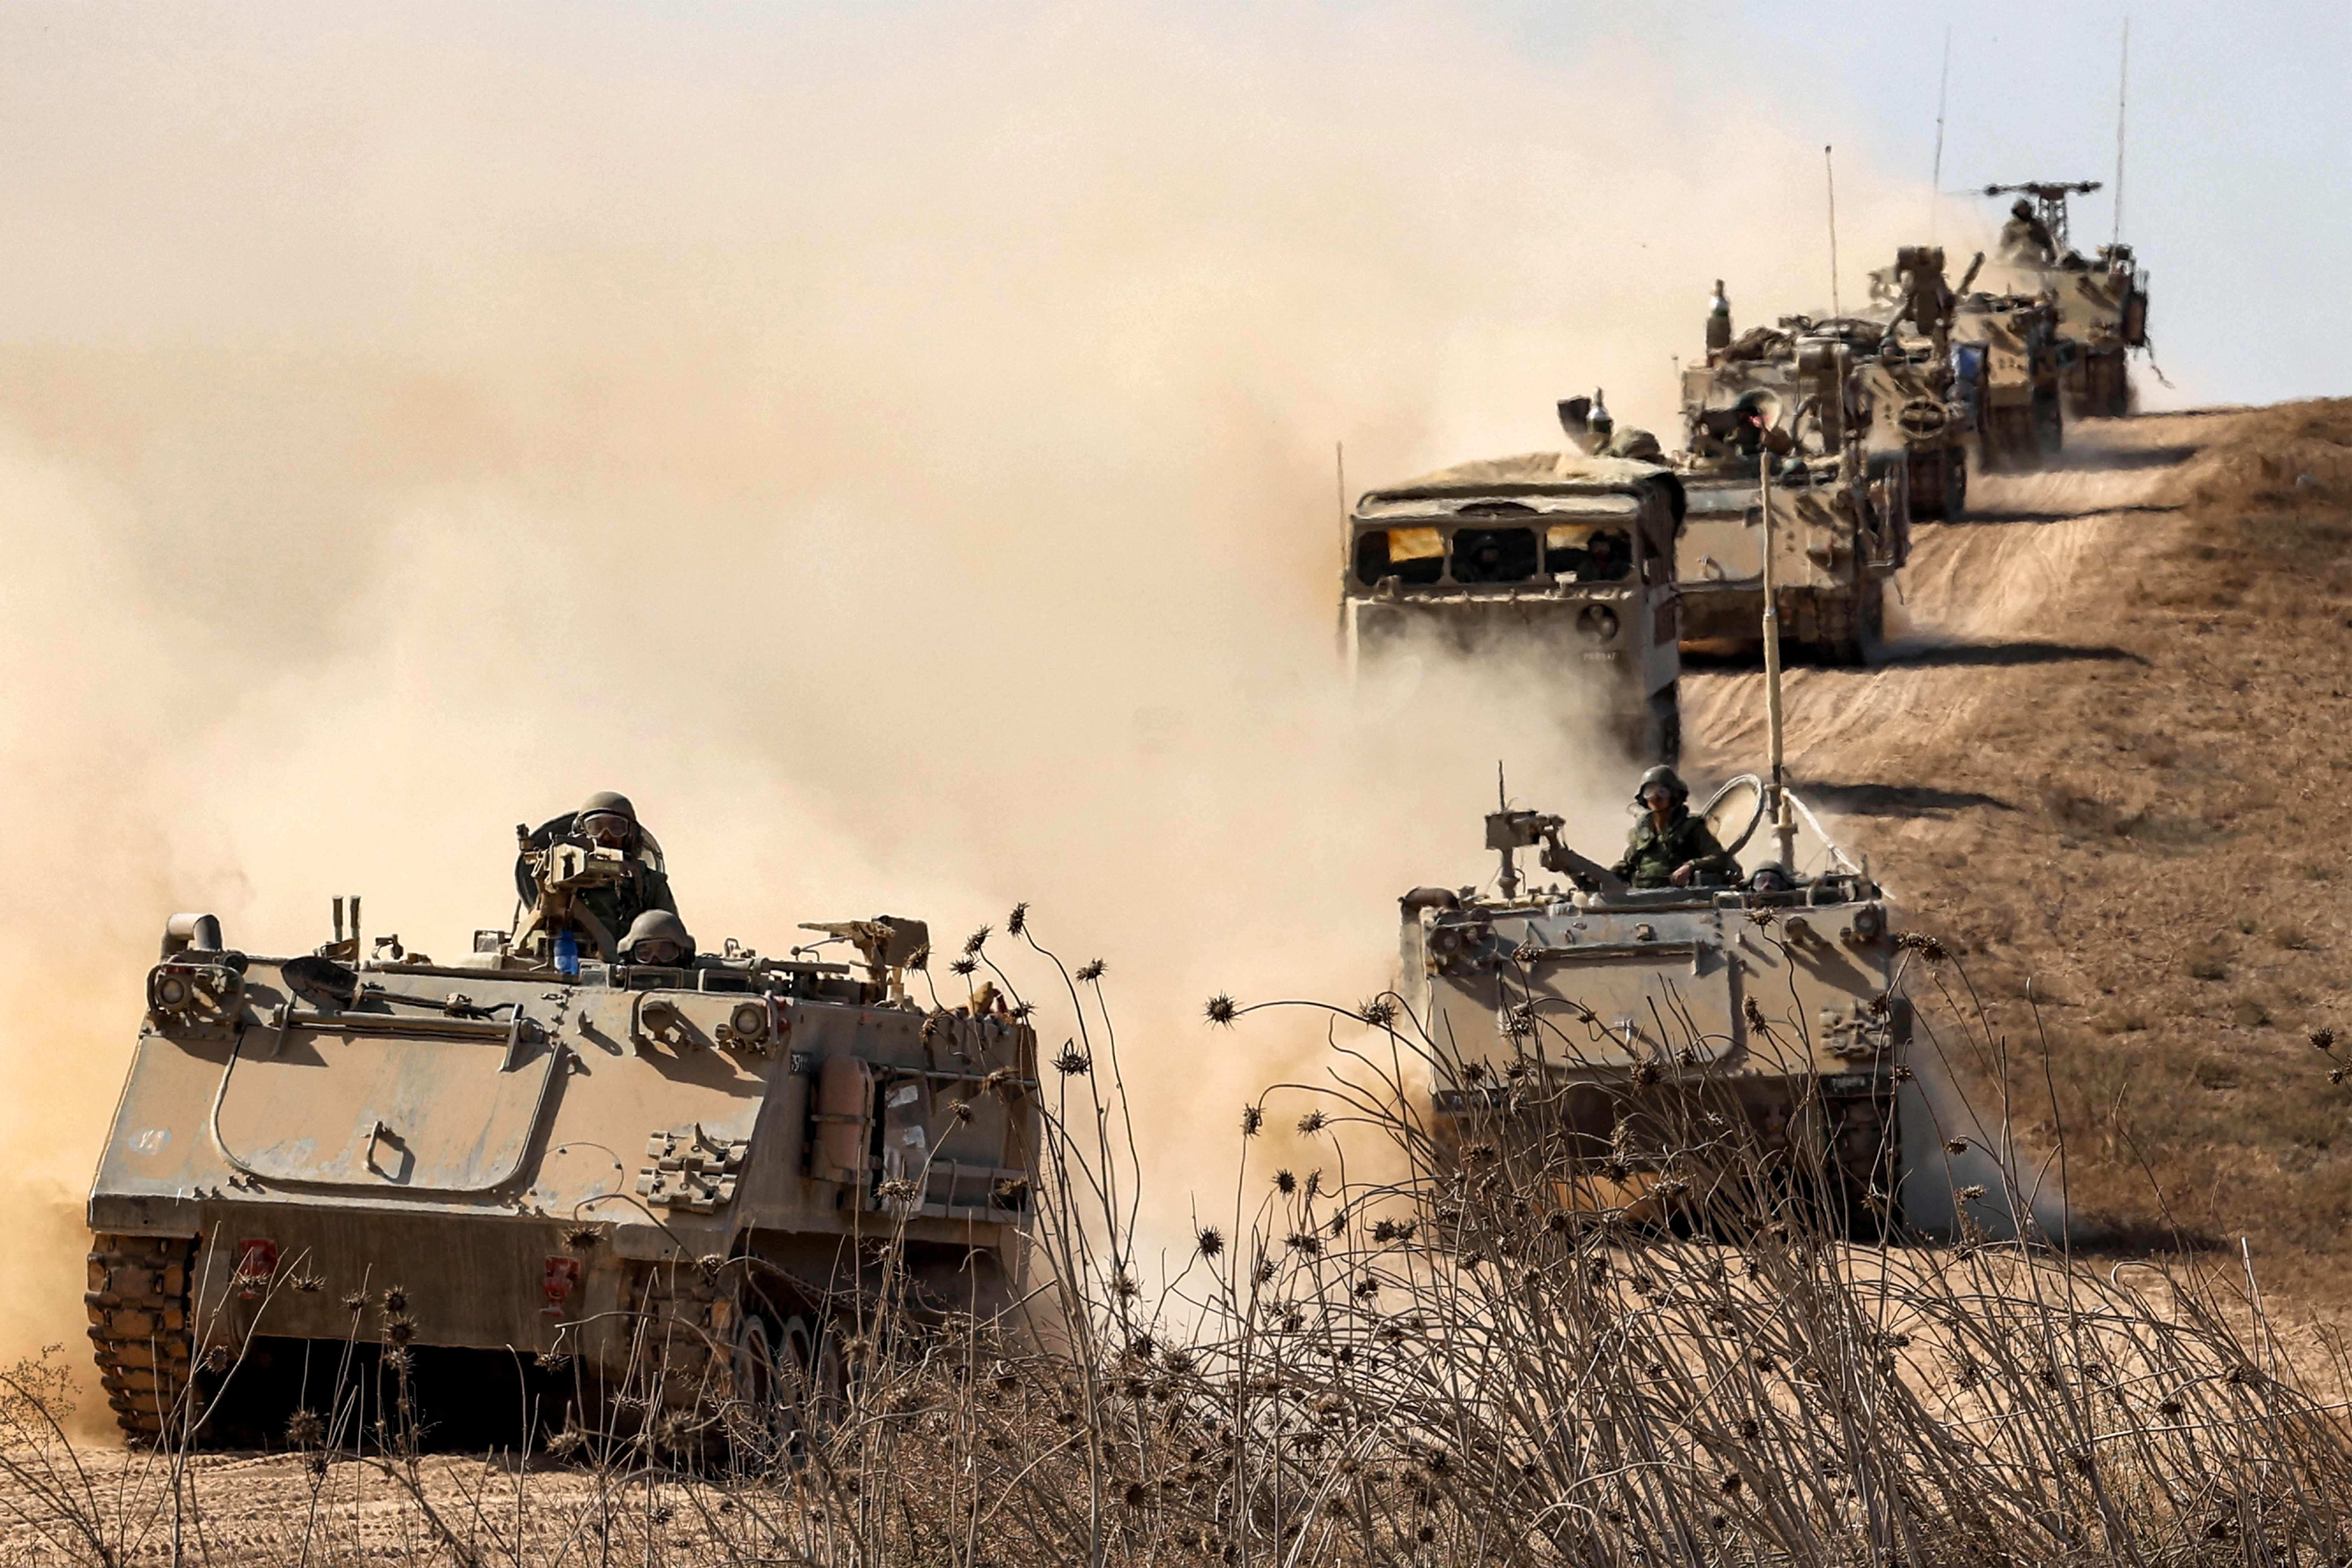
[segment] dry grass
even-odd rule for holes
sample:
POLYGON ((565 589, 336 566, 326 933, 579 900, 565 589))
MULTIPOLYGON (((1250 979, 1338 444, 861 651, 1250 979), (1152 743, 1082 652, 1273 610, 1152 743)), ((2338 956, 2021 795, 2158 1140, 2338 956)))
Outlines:
MULTIPOLYGON (((127 1458, 79 1454, 58 1424, 67 1393, 54 1361, 21 1368, 0 1397, 0 1543, 21 1563, 456 1563, 1180 1564, 1838 1564, 2330 1563, 2352 1555, 2352 1454, 2342 1356, 2330 1347, 2300 1372, 2276 1342, 2242 1259, 2088 1268, 2016 1215, 2006 1244, 1972 1226, 1950 1246, 1858 1242, 1822 1221, 1824 1164, 1773 1148, 1654 1072, 1621 1079, 1622 1139, 1598 1158, 1564 1137, 1552 1109, 1580 1041, 1549 1023, 1506 1068, 1475 1071, 1440 1054, 1393 997, 1332 1010, 1328 1080, 1278 1088, 1244 1110, 1243 1170, 1230 1218, 1198 1230, 1189 1258, 1147 1288, 1137 1263, 1131 1126, 1098 986, 1068 984, 1072 1036, 1040 1165, 1051 1332, 1014 1337, 971 1321, 919 1327, 877 1301, 859 1323, 841 1408, 797 1426, 720 1383, 690 1419, 593 1432, 564 1446, 564 1462, 428 1456, 395 1392, 383 1422, 310 1428, 285 1459, 219 1463, 177 1445, 127 1458), (1685 1206, 1671 1227, 1576 1200, 1629 1157, 1656 1163, 1685 1206), (1481 1110, 1443 1132, 1418 1110, 1432 1079, 1479 1087, 1481 1110), (1292 1152, 1272 1171, 1257 1145, 1271 1122, 1292 1152)), ((1923 945, 1930 984, 1911 986, 1931 1049, 2005 1069, 2007 1047, 1955 971, 1923 945)), ((1252 1011, 1218 998, 1209 1015, 1245 1029, 1252 1011)))

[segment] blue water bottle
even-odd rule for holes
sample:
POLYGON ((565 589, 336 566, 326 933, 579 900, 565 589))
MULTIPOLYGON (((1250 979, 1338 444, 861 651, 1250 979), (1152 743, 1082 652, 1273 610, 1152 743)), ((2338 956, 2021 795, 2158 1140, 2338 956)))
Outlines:
POLYGON ((578 941, 575 932, 568 927, 559 930, 554 945, 554 958, 556 966, 560 973, 567 976, 576 977, 580 971, 578 941))

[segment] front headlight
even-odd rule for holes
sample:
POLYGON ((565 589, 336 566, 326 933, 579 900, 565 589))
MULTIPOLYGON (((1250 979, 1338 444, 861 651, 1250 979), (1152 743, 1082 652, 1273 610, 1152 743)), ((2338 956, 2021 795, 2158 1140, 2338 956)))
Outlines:
POLYGON ((1577 620, 1578 630, 1587 639, 1596 643, 1604 643, 1615 639, 1620 628, 1619 617, 1612 608, 1603 605, 1592 604, 1585 606, 1577 620))
POLYGON ((769 1032, 769 1012, 764 1003, 746 1002, 736 1006, 730 1016, 729 1030, 733 1040, 748 1045, 756 1044, 765 1039, 769 1032))

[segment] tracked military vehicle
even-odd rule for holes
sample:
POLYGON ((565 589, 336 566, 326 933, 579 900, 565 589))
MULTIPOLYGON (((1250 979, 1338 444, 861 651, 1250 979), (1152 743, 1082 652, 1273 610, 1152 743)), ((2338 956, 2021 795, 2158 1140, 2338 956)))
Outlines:
POLYGON ((1909 544, 1909 449, 1899 422, 1898 394, 1872 363, 1883 329, 1859 318, 1817 321, 1799 315, 1731 339, 1727 310, 1710 321, 1710 336, 1724 341, 1685 372, 1681 399, 1686 447, 1675 459, 1686 492, 1686 513, 1675 560, 1684 644, 1753 640, 1763 605, 1763 462, 1783 526, 1774 531, 1777 587, 1786 635, 1832 660, 1857 661, 1882 633, 1885 582, 1906 562, 1909 544))
POLYGON ((1656 464, 1580 454, 1540 453, 1462 465, 1362 496, 1351 512, 1341 589, 1341 645, 1352 678, 1366 666, 1400 656, 1435 654, 1513 667, 1547 678, 1542 700, 1556 704, 1563 724, 1598 723, 1633 761, 1673 761, 1680 751, 1678 626, 1673 573, 1675 534, 1683 516, 1683 487, 1673 473, 1656 464))
POLYGON ((2057 308, 2047 295, 1976 292, 1960 297, 1951 323, 1956 401, 1977 433, 1980 463, 1990 471, 2022 471, 2039 468, 2058 456, 2063 446, 2063 381, 2079 356, 2079 345, 2059 335, 2057 308))
POLYGON ((1947 282, 1943 249, 1930 246, 1901 247, 1894 265, 1871 274, 1875 310, 1872 318, 1883 330, 1874 348, 1860 342, 1873 417, 1889 418, 1907 454, 1907 497, 1913 519, 1955 520, 1966 513, 1969 445, 1976 436, 1975 415, 1982 401, 1979 385, 1962 386, 1949 331, 1959 298, 1969 289, 1983 262, 1981 252, 1973 259, 1956 293, 1947 282))
POLYGON ((2004 227, 1995 271, 2012 291, 2048 299, 2054 309, 2054 334, 2064 345, 2059 382, 2069 417, 2122 417, 2132 410, 2134 396, 2128 372, 2128 354, 2147 348, 2147 280, 2129 244, 2104 245, 2087 258, 2071 247, 2068 198, 2101 189, 2099 181, 1987 184, 1986 197, 2014 196, 2018 209, 2004 227))
POLYGON ((1495 891, 1421 888, 1402 898, 1402 995, 1436 1044, 1435 1131, 1440 1148, 1454 1151, 1500 1136, 1566 1142, 1573 1176, 1560 1195, 1568 1207, 1661 1221, 1705 1209, 1744 1208, 1801 1190, 1830 1202, 1858 1229, 1875 1232, 1894 1220, 1901 1155, 1896 1073, 1911 1027, 1906 1004, 1888 994, 1896 952, 1882 889, 1832 842, 1796 796, 1748 775, 1723 786, 1702 809, 1720 843, 1738 854, 1760 825, 1782 837, 1781 858, 1754 880, 1696 878, 1690 887, 1637 889, 1560 842, 1561 818, 1505 805, 1486 817, 1486 847, 1502 857, 1495 891), (1531 848, 1558 880, 1522 880, 1514 856, 1531 848), (1789 847, 1801 835, 1814 844, 1810 865, 1789 847))
MULTIPOLYGON (((509 929, 478 931, 473 953, 440 963, 386 937, 362 947, 359 900, 336 900, 334 938, 312 952, 271 956, 234 948, 213 916, 174 916, 147 980, 144 1016, 89 1202, 90 1331, 104 1387, 121 1426, 135 1438, 196 1430, 203 1402, 221 1382, 306 1364, 315 1407, 347 1342, 410 1353, 447 1346, 499 1352, 496 1377, 538 1355, 566 1360, 580 1388, 635 1391, 623 1405, 681 1413, 732 1401, 772 1411, 784 1389, 823 1390, 842 1376, 839 1325, 887 1285, 866 1242, 896 1238, 891 1265, 921 1311, 1001 1309, 1020 1263, 1034 1144, 1034 1037, 1000 1002, 941 1012, 916 1005, 904 982, 928 951, 921 922, 887 917, 814 928, 857 949, 860 963, 762 956, 729 940, 719 953, 651 968, 576 931, 566 910, 635 872, 631 854, 566 837, 559 823, 523 836, 518 875, 528 896, 509 929)), ((648 837, 632 853, 658 869, 659 848, 648 837)))

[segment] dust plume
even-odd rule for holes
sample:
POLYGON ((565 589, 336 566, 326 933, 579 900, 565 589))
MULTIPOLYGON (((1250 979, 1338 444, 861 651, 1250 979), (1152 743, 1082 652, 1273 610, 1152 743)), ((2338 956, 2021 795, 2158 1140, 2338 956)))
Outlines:
MULTIPOLYGON (((10 906, 0 916, 6 1205, 72 1241, 13 1261, 0 1313, 15 1343, 78 1337, 77 1211, 137 1018, 140 979, 170 910, 215 910, 236 945, 289 952, 322 941, 329 897, 363 892, 371 929, 443 953, 509 915, 512 825, 621 787, 661 836, 693 931, 780 950, 801 920, 924 914, 944 942, 1028 899, 1045 939, 1107 963, 1163 1189, 1223 1181, 1243 1094, 1311 1062, 1320 1034, 1225 1036, 1200 1022, 1206 994, 1364 996, 1390 979, 1397 891, 1489 874, 1476 844, 1496 765, 1596 848, 1614 844, 1623 780, 1546 719, 1542 692, 1436 670, 1410 699, 1351 700, 1331 655, 1339 438, 1354 489, 1465 458, 1555 446, 1552 399, 1601 383, 1622 420, 1670 431, 1674 371, 1719 275, 1750 321, 1822 293, 1818 148, 1721 88, 1704 123, 1677 105, 1675 62, 1608 34, 1570 67, 1443 17, 1273 22, 1246 37, 1205 12, 1111 20, 1081 9, 719 23, 459 11, 364 17, 254 7, 122 16, 93 9, 1 16, 2 211, 20 271, 0 310, 0 528, 5 528, 10 906)), ((1842 152, 1839 213, 1848 258, 1891 256, 1920 195, 1842 152)))

